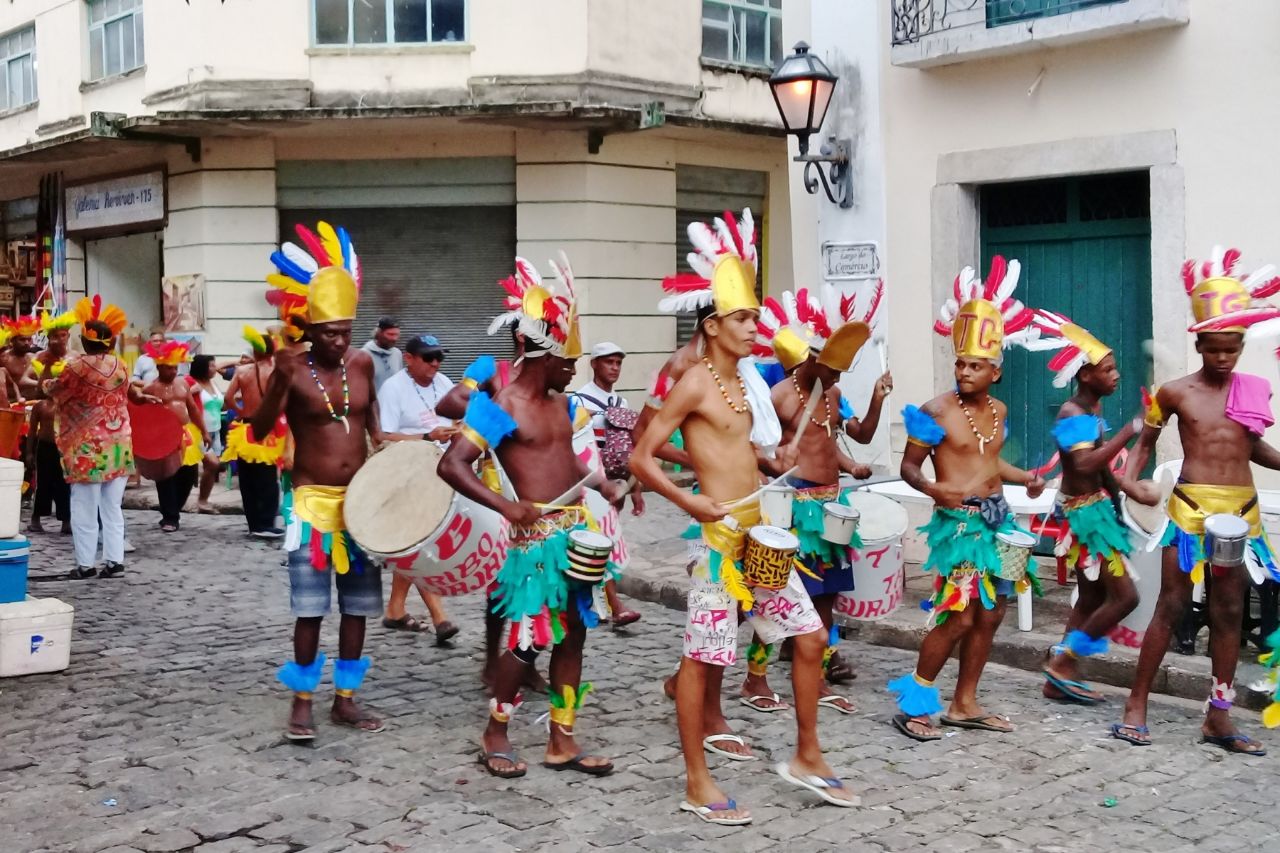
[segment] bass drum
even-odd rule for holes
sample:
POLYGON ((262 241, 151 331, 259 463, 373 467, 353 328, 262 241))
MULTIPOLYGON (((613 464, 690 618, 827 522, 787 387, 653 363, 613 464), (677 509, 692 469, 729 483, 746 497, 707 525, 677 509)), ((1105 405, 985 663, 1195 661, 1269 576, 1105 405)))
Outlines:
POLYGON ((498 513, 454 492, 436 473, 443 452, 430 441, 395 442, 366 461, 349 484, 343 511, 348 532, 366 553, 385 562, 394 571, 413 580, 419 587, 446 597, 487 590, 506 558, 508 524, 498 513))
POLYGON ((849 494, 849 503, 860 515, 858 531, 864 546, 854 551, 855 559, 853 563, 854 590, 837 595, 834 611, 857 621, 877 621, 893 613, 901 603, 904 589, 902 538, 909 524, 906 510, 893 499, 866 491, 855 491, 849 494))
MULTIPOLYGON (((621 530, 620 517, 618 510, 611 506, 601 493, 593 489, 586 489, 584 500, 588 510, 594 517, 600 526, 602 533, 614 541, 614 548, 609 559, 621 570, 629 563, 629 551, 621 530)), ((591 425, 589 421, 585 426, 576 431, 573 436, 573 448, 576 455, 592 470, 603 470, 602 461, 591 425)))

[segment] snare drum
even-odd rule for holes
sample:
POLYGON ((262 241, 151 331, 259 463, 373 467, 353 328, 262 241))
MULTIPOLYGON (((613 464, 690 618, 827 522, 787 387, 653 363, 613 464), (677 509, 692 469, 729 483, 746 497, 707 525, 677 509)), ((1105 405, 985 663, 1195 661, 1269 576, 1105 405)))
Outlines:
POLYGON ((1207 562, 1211 565, 1231 568, 1243 565, 1250 529, 1248 522, 1239 516, 1221 513, 1212 515, 1205 519, 1204 526, 1205 533, 1204 548, 1207 562))
POLYGON ((766 489, 760 494, 760 507, 763 520, 769 525, 785 529, 791 529, 793 517, 793 506, 795 491, 793 487, 777 485, 766 489))
POLYGON ((588 530, 571 530, 569 534, 568 556, 569 566, 565 573, 568 577, 588 583, 597 584, 604 581, 609 558, 614 546, 613 541, 604 534, 588 530))
POLYGON ((798 538, 788 530, 767 525, 756 525, 748 530, 743 565, 744 580, 748 586, 771 590, 778 590, 787 587, 799 547, 798 538))
POLYGON ((860 513, 852 507, 838 502, 825 502, 823 506, 823 530, 821 538, 833 544, 846 547, 850 545, 860 520, 860 513))
POLYGON ((385 561, 392 569, 428 591, 449 597, 487 589, 505 560, 507 548, 507 523, 498 513, 456 493, 435 473, 443 451, 430 441, 395 442, 366 461, 349 484, 343 509, 348 532, 366 553, 385 561))
POLYGON ((854 590, 838 594, 834 607, 835 611, 857 621, 876 621, 893 613, 900 604, 904 589, 903 557, 901 541, 909 526, 907 511, 893 499, 867 491, 853 491, 848 496, 849 505, 859 513, 858 530, 864 546, 855 551, 857 559, 853 562, 854 590))
MULTIPOLYGON (((614 543, 611 560, 619 569, 623 569, 629 564, 629 551, 625 540, 621 533, 620 514, 599 492, 593 489, 585 489, 583 502, 602 530, 614 543)), ((572 439, 575 455, 592 470, 602 470, 603 466, 593 430, 589 424, 576 432, 572 439)))
POLYGON ((1000 558, 1000 566, 996 574, 1002 579, 1014 582, 1021 581, 1026 577, 1033 550, 1037 542, 1036 536, 1015 530, 1014 531, 996 533, 996 543, 1000 558))
POLYGON ((156 481, 164 480, 174 476, 182 465, 182 451, 184 440, 184 429, 178 417, 168 406, 160 404, 136 405, 129 402, 128 409, 136 469, 140 476, 156 481))

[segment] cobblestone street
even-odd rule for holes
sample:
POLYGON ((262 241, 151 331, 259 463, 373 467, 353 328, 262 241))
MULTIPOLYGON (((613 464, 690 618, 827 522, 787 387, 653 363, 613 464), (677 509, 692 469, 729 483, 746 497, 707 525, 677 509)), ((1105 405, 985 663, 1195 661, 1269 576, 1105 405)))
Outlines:
MULTIPOLYGON (((910 743, 887 724, 893 709, 883 684, 913 666, 911 653, 850 642, 844 648, 861 673, 851 692, 861 710, 850 717, 822 710, 823 740, 833 766, 863 795, 860 809, 837 810, 782 782, 770 769, 795 742, 792 716, 755 714, 731 699, 742 664, 726 680, 726 710, 763 760, 739 765, 712 759, 724 789, 754 811, 755 825, 744 829, 713 828, 677 811, 683 789, 673 707, 660 690, 681 648, 679 613, 636 601, 644 619, 625 633, 597 630, 589 639, 585 675, 597 687, 579 721, 584 746, 607 750, 619 768, 607 779, 571 778, 539 767, 545 697, 532 697, 513 724, 513 740, 531 766, 526 778, 503 782, 486 776, 474 759, 486 704, 477 677, 481 655, 480 598, 451 599, 451 616, 465 628, 450 649, 436 648, 431 638, 388 631, 371 622, 366 647, 374 662, 362 698, 388 720, 388 730, 375 736, 333 727, 321 711, 330 694, 329 675, 316 704, 319 736, 313 748, 287 745, 280 736, 288 702, 273 673, 290 652, 287 579, 274 546, 246 540, 241 516, 184 516, 181 533, 160 534, 154 512, 128 512, 129 532, 138 549, 122 579, 80 582, 40 580, 70 568, 70 537, 38 536, 33 543, 33 596, 62 598, 76 607, 71 667, 64 673, 1 681, 0 828, 4 851, 339 851, 676 850, 686 849, 899 851, 1028 850, 1208 851, 1259 850, 1275 842, 1277 756, 1247 760, 1198 743, 1198 710, 1191 701, 1159 701, 1152 708, 1153 747, 1133 748, 1104 736, 1122 701, 1115 691, 1099 709, 1051 705, 1040 698, 1038 678, 993 664, 985 676, 987 706, 1010 717, 1019 729, 1009 737, 965 731, 931 744, 910 743)), ((1242 711, 1242 727, 1280 752, 1280 741, 1242 711)), ((322 649, 336 656, 335 620, 327 620, 322 649)), ((787 665, 774 665, 775 687, 788 696, 787 665)), ((940 682, 945 692, 955 679, 950 666, 940 682)))

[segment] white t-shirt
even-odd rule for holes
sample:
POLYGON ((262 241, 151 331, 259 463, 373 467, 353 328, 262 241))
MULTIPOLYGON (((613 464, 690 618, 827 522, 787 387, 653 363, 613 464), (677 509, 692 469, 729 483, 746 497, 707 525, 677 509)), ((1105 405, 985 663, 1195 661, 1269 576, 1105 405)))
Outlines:
POLYGON ((575 393, 582 404, 592 415, 592 427, 598 444, 602 446, 604 442, 605 422, 604 413, 606 408, 612 407, 631 408, 625 398, 618 394, 604 390, 592 381, 579 388, 575 393), (604 407, 600 407, 600 403, 604 403, 604 407))
POLYGON ((444 424, 445 420, 436 415, 435 408, 455 383, 441 373, 437 373, 429 386, 418 385, 410 376, 407 370, 402 369, 386 380, 377 392, 381 427, 384 433, 426 434, 436 427, 444 424))
POLYGON ((133 378, 144 383, 149 383, 158 379, 158 368, 153 358, 145 354, 140 354, 134 364, 133 378))

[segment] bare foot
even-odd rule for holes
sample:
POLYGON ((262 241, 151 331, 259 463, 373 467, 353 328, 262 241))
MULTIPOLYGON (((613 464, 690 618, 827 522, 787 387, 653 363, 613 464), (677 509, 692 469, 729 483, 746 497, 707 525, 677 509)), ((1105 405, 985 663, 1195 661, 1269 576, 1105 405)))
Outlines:
POLYGON ((207 514, 211 514, 215 512, 214 506, 210 503, 206 501, 201 501, 197 503, 197 512, 207 514))
POLYGON ((309 741, 314 739, 315 733, 311 700, 295 696, 293 700, 285 737, 292 741, 309 741))
POLYGON ((1261 744, 1241 734, 1230 717, 1228 711, 1212 707, 1206 715, 1201 731, 1204 738, 1229 752, 1260 755, 1265 754, 1265 750, 1261 744))
POLYGON ((385 727, 384 723, 376 716, 367 712, 362 708, 350 697, 335 696, 330 716, 333 723, 354 728, 371 733, 377 733, 383 731, 385 727))

